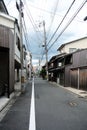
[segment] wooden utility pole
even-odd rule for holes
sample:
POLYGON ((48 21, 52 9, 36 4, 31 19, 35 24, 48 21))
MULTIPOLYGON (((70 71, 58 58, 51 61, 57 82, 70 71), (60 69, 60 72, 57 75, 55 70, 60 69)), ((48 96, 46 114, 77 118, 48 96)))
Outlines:
POLYGON ((19 8, 20 22, 20 46, 21 50, 20 48, 21 52, 21 92, 24 92, 24 81, 23 68, 23 36, 22 31, 23 27, 22 23, 23 13, 23 2, 20 0, 20 6, 19 7, 21 8, 19 8))
POLYGON ((46 56, 46 69, 47 81, 49 79, 48 70, 48 53, 46 41, 46 34, 45 25, 45 21, 43 21, 44 34, 44 43, 46 56))

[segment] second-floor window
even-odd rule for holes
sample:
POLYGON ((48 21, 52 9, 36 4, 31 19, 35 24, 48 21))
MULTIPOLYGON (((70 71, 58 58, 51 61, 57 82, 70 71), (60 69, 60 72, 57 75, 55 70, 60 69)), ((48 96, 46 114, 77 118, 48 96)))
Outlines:
POLYGON ((16 40, 17 38, 16 43, 17 46, 19 51, 20 51, 20 40, 18 36, 16 34, 16 40))
POLYGON ((65 57, 65 65, 73 64, 72 63, 72 55, 69 55, 65 57))
POLYGON ((53 67, 53 63, 51 63, 51 67, 53 67))
POLYGON ((69 48, 69 53, 75 52, 77 49, 75 48, 69 48))

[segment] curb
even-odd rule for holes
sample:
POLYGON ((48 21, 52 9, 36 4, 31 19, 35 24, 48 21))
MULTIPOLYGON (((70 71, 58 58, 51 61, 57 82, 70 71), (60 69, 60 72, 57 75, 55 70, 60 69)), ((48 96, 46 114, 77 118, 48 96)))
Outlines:
POLYGON ((0 108, 0 112, 5 108, 14 97, 16 97, 20 96, 21 92, 13 92, 10 96, 10 98, 2 97, 4 98, 0 99, 0 101, 1 99, 3 103, 4 102, 0 108))
POLYGON ((25 89, 28 82, 28 80, 23 84, 24 86, 23 92, 20 90, 16 90, 12 93, 10 94, 10 98, 5 97, 1 97, 0 100, 0 112, 8 105, 10 101, 16 97, 18 97, 25 92, 25 89))
POLYGON ((79 89, 74 90, 74 88, 70 87, 65 87, 61 85, 54 82, 48 82, 50 83, 57 86, 69 91, 72 92, 72 93, 77 95, 81 97, 79 98, 83 98, 87 99, 87 91, 83 90, 77 90, 79 89), (79 94, 82 93, 84 94, 79 94), (72 89, 73 89, 73 90, 72 91, 72 89))

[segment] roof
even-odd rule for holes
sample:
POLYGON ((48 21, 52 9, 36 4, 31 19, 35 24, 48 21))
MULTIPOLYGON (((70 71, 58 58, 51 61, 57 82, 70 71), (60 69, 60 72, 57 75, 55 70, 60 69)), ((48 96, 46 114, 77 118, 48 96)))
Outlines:
POLYGON ((5 4, 3 0, 0 0, 0 12, 2 12, 6 14, 9 14, 5 4))
POLYGON ((57 50, 58 51, 62 49, 65 45, 70 44, 73 42, 76 42, 80 40, 86 39, 87 37, 82 37, 84 38, 81 38, 71 41, 67 43, 62 44, 57 50))
POLYGON ((52 56, 49 62, 50 62, 55 59, 57 55, 53 56, 52 56))
POLYGON ((5 14, 1 12, 0 11, 0 16, 4 18, 8 19, 12 21, 15 21, 16 25, 17 24, 16 20, 18 20, 12 16, 8 15, 9 14, 5 14))
POLYGON ((62 53, 57 55, 56 55, 52 57, 49 61, 49 63, 55 62, 54 61, 58 58, 60 58, 66 55, 66 53, 62 53))
POLYGON ((51 63, 60 58, 63 58, 67 56, 72 55, 79 52, 87 50, 87 48, 83 49, 78 49, 77 51, 70 53, 66 54, 68 53, 63 53, 53 56, 49 61, 49 63, 51 63))

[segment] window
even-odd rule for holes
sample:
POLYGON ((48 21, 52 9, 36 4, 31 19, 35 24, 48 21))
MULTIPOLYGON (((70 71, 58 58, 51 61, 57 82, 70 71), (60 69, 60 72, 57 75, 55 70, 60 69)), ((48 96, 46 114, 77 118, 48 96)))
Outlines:
POLYGON ((53 63, 51 63, 51 67, 53 67, 53 63))
POLYGON ((65 57, 65 65, 73 64, 72 63, 72 55, 69 55, 65 57))
POLYGON ((69 48, 69 53, 75 52, 77 49, 75 48, 69 48))
POLYGON ((16 44, 20 52, 20 40, 18 36, 16 35, 17 40, 16 38, 16 44))

